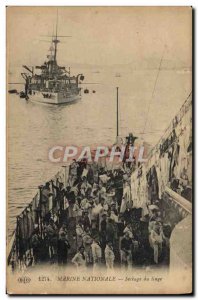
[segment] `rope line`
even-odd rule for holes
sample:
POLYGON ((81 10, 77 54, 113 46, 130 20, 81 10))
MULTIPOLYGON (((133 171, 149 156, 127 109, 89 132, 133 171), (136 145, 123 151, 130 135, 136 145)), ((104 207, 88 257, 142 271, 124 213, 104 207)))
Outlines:
POLYGON ((165 50, 165 45, 164 48, 160 62, 156 78, 154 85, 153 92, 152 90, 152 95, 150 99, 147 112, 146 119, 144 126, 143 133, 144 134, 148 120, 149 113, 150 111, 151 103, 153 99, 157 83, 159 75, 160 72, 163 59, 165 50))

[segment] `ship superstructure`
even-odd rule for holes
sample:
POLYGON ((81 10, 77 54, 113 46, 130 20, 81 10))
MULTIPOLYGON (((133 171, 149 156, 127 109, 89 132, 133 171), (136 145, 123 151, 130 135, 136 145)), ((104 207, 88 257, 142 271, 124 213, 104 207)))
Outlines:
POLYGON ((56 35, 52 37, 51 45, 49 50, 50 54, 47 55, 47 60, 41 65, 33 67, 23 66, 29 73, 20 73, 25 80, 25 95, 26 99, 28 99, 44 103, 56 104, 60 104, 64 103, 71 102, 80 98, 81 89, 79 85, 80 80, 84 80, 83 74, 79 74, 75 76, 71 76, 70 69, 63 66, 59 66, 57 62, 57 47, 60 42, 59 37, 70 37, 68 36, 58 36, 56 31, 56 35))

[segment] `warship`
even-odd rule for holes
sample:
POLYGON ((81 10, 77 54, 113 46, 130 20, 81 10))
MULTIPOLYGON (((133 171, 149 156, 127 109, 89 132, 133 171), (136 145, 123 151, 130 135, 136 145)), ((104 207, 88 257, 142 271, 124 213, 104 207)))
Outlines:
POLYGON ((84 79, 83 74, 79 74, 75 76, 71 76, 70 67, 66 68, 65 66, 59 66, 57 60, 57 47, 60 42, 60 37, 71 37, 69 36, 61 36, 57 34, 57 25, 56 28, 56 34, 52 36, 51 44, 49 49, 50 53, 47 57, 47 59, 42 65, 31 67, 24 65, 23 64, 23 68, 29 73, 21 73, 21 75, 25 81, 25 91, 19 96, 28 100, 44 103, 53 104, 57 105, 72 102, 81 98, 81 89, 79 85, 84 79))

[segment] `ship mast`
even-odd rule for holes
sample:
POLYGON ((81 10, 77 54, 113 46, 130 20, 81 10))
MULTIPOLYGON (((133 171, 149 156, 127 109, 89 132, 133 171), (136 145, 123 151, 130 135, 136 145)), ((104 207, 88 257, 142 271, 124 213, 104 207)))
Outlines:
POLYGON ((56 24, 56 33, 55 37, 52 41, 54 44, 54 62, 56 62, 57 50, 57 44, 60 42, 57 37, 58 37, 58 11, 57 9, 56 24))
POLYGON ((57 45, 60 41, 57 39, 58 25, 58 11, 57 9, 57 13, 56 26, 56 35, 54 40, 53 40, 55 47, 54 56, 54 60, 56 63, 57 49, 57 45))
POLYGON ((57 11, 56 26, 56 31, 55 35, 52 40, 52 41, 54 44, 54 62, 57 63, 57 44, 60 43, 60 39, 59 41, 58 37, 68 38, 72 36, 60 35, 58 35, 58 9, 57 11))

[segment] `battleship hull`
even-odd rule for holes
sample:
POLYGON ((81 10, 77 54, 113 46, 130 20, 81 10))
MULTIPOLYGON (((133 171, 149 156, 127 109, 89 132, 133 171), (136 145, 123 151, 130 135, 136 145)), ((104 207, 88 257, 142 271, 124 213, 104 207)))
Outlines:
POLYGON ((75 101, 81 98, 80 93, 80 89, 79 89, 74 92, 45 92, 34 90, 32 90, 31 94, 28 95, 30 101, 35 102, 50 104, 54 104, 57 105, 61 104, 68 103, 75 101))

